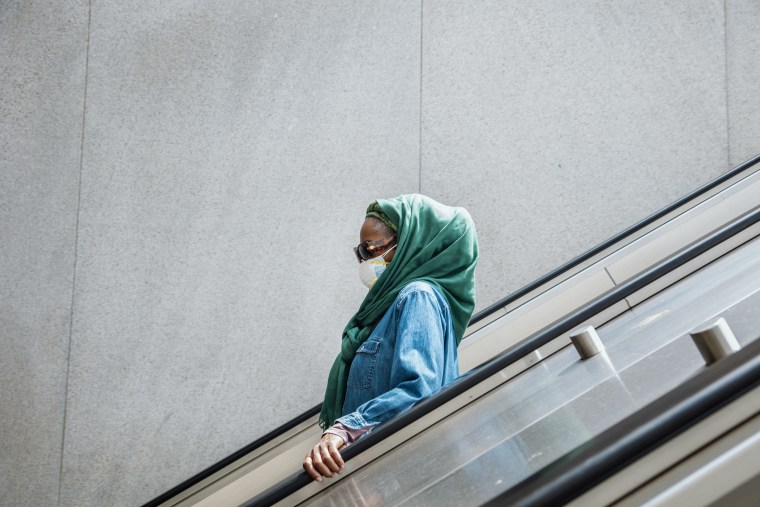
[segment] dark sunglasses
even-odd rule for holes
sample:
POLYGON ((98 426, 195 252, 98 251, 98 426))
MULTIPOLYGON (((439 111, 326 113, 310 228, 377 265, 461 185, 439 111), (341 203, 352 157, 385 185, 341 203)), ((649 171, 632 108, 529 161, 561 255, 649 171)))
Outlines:
POLYGON ((394 241, 393 239, 383 244, 379 244, 379 241, 365 241, 353 248, 354 252, 356 255, 358 262, 362 262, 374 257, 374 252, 377 250, 381 250, 391 246, 394 241))

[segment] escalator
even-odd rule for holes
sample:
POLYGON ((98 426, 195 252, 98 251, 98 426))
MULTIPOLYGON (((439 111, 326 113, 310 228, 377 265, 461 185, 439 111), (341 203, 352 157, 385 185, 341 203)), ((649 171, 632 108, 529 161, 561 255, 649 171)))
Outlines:
MULTIPOLYGON (((310 503, 317 505, 476 505, 491 501, 530 505, 565 503, 586 494, 610 504, 622 500, 619 473, 669 441, 656 426, 650 443, 631 447, 633 454, 599 470, 593 469, 585 483, 578 478, 579 465, 600 460, 600 448, 609 450, 649 419, 655 420, 675 408, 656 405, 664 397, 677 408, 696 381, 714 385, 727 381, 716 373, 730 365, 727 375, 739 370, 737 361, 753 364, 760 319, 760 240, 753 239, 760 233, 760 157, 756 157, 474 317, 459 350, 464 377, 402 415, 380 426, 343 452, 347 467, 340 479, 314 483, 299 468, 302 457, 318 437, 316 408, 146 505, 258 505, 310 503), (688 335, 688 331, 719 314, 728 321, 744 349, 707 369, 688 335), (589 359, 581 360, 568 340, 573 331, 588 324, 595 326, 607 350, 589 359)), ((735 401, 733 391, 718 398, 723 405, 705 408, 670 436, 677 438, 735 401)), ((630 493, 646 484, 654 496, 656 477, 642 474, 640 484, 628 485, 630 493)), ((725 437, 725 432, 708 437, 711 441, 725 437)), ((703 447, 709 439, 705 437, 695 439, 703 447)), ((746 424, 753 413, 733 425, 746 424)), ((661 465, 661 472, 678 464, 661 465)), ((683 450, 680 460, 692 455, 683 450)))
MULTIPOLYGON (((598 329, 605 346, 604 352, 582 361, 573 347, 567 347, 447 417, 405 443, 389 451, 333 486, 306 500, 305 505, 480 505, 504 493, 562 457, 588 444, 591 439, 631 416, 624 426, 634 430, 642 427, 637 412, 706 369, 704 361, 688 335, 689 330, 701 325, 705 316, 721 315, 729 322, 745 325, 731 325, 738 340, 745 347, 753 342, 760 328, 760 240, 754 240, 598 329)), ((505 505, 520 504, 514 492, 503 501, 505 505)), ((536 505, 553 504, 542 499, 536 505)))

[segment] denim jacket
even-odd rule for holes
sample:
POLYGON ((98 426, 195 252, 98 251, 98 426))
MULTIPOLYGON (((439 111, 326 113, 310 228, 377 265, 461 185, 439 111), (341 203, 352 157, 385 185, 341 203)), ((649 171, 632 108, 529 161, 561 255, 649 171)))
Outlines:
POLYGON ((342 417, 336 421, 352 429, 374 425, 385 421, 409 408, 416 402, 429 396, 458 377, 457 345, 448 303, 444 296, 431 284, 417 280, 403 288, 366 341, 359 347, 350 367, 342 417))

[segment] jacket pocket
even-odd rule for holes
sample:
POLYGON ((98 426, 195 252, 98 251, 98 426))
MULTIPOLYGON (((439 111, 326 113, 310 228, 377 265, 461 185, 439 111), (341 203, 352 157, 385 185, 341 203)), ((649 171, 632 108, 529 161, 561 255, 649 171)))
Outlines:
POLYGON ((347 387, 354 389, 368 389, 372 387, 374 378, 380 344, 379 340, 366 340, 358 349, 350 367, 347 387))

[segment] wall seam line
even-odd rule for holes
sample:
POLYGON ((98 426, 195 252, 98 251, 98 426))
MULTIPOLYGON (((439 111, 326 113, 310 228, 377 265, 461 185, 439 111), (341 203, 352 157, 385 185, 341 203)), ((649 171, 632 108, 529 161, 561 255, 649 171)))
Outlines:
POLYGON ((70 305, 69 328, 66 357, 66 372, 64 384, 64 405, 62 421, 60 458, 59 469, 57 504, 60 507, 62 494, 67 421, 68 415, 69 381, 71 365, 71 356, 74 321, 74 309, 76 289, 76 280, 78 261, 79 227, 80 223, 82 178, 83 168, 87 105, 87 96, 89 73, 90 43, 92 0, 88 0, 87 31, 85 55, 85 67, 83 93, 83 106, 80 143, 79 175, 77 189, 77 202, 74 244, 74 258, 72 274, 72 283, 70 305))
POLYGON ((419 156, 418 161, 418 193, 422 194, 422 171, 423 127, 423 46, 423 40, 424 14, 423 12, 424 0, 420 0, 420 60, 419 77, 420 81, 419 88, 419 147, 418 152, 419 156))
POLYGON ((732 164, 731 145, 730 104, 729 81, 729 58, 728 35, 728 9, 727 0, 724 0, 724 69, 725 108, 726 112, 726 137, 727 159, 727 168, 731 168, 732 164))

